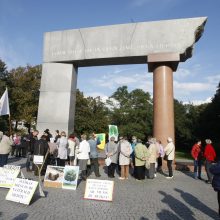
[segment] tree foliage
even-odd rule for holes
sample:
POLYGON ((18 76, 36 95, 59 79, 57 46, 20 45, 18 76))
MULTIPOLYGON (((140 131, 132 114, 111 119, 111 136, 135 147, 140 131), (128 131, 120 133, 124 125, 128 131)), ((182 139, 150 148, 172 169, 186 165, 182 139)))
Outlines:
POLYGON ((126 135, 129 139, 133 135, 137 136, 138 138, 145 139, 148 135, 152 134, 152 101, 149 94, 140 89, 136 89, 130 92, 128 92, 127 86, 122 86, 117 89, 113 94, 108 101, 109 109, 109 113, 110 123, 118 126, 120 135, 126 135))
POLYGON ((107 109, 104 104, 101 100, 100 97, 92 98, 94 97, 84 97, 84 94, 78 90, 77 89, 76 96, 76 104, 75 119, 75 123, 74 130, 77 134, 90 133, 94 132, 97 133, 103 132, 107 132, 108 120, 107 113, 107 109))

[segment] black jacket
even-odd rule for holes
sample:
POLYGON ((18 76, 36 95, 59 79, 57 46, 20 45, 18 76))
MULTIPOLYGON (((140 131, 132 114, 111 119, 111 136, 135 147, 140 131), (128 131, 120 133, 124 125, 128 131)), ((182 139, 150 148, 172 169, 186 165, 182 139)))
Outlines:
POLYGON ((212 181, 212 185, 215 191, 220 191, 220 162, 218 162, 218 163, 211 166, 209 170, 210 170, 210 171, 214 176, 212 181))

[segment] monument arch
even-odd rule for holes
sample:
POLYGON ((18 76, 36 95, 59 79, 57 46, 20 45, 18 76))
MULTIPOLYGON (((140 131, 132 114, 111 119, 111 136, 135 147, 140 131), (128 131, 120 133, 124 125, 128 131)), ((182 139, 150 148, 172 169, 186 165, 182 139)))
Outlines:
POLYGON ((131 64, 148 64, 148 68, 149 72, 153 72, 153 105, 154 103, 153 135, 165 143, 168 136, 174 139, 175 135, 174 128, 173 85, 173 74, 176 70, 179 62, 183 62, 192 56, 192 51, 195 43, 201 37, 207 18, 205 17, 194 18, 134 23, 106 26, 59 31, 45 33, 44 38, 42 78, 41 83, 39 104, 37 122, 37 129, 41 132, 48 128, 52 131, 57 129, 69 132, 73 131, 74 127, 74 122, 76 91, 78 68, 88 66, 110 65, 131 64))

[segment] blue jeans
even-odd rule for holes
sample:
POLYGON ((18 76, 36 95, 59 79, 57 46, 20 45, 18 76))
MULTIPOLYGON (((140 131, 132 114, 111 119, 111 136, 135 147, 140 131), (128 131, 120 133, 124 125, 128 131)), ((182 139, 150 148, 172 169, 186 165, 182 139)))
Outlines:
POLYGON ((2 167, 7 164, 8 158, 8 154, 0 154, 0 167, 2 167))
POLYGON ((201 160, 194 160, 194 177, 197 178, 195 177, 201 178, 201 174, 202 162, 201 160))

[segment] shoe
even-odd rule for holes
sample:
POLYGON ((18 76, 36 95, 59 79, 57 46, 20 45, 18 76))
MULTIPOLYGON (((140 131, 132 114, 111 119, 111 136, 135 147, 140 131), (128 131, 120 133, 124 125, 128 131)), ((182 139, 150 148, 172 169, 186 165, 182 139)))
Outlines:
POLYGON ((154 177, 157 177, 157 174, 154 174, 154 177))
POLYGON ((125 179, 129 179, 127 178, 129 177, 125 178, 125 179))
POLYGON ((212 183, 208 180, 204 181, 208 184, 210 184, 212 183))
POLYGON ((204 180, 200 177, 198 177, 199 180, 204 180))
POLYGON ((108 175, 110 176, 107 177, 111 178, 115 178, 115 176, 108 175))
POLYGON ((168 179, 173 179, 173 176, 170 177, 169 175, 168 177, 165 178, 168 179))
POLYGON ((122 177, 119 177, 120 180, 124 180, 126 178, 122 177))
POLYGON ((135 180, 139 182, 143 182, 143 180, 135 179, 135 180))
POLYGON ((101 177, 100 173, 99 175, 95 176, 97 177, 101 177))

